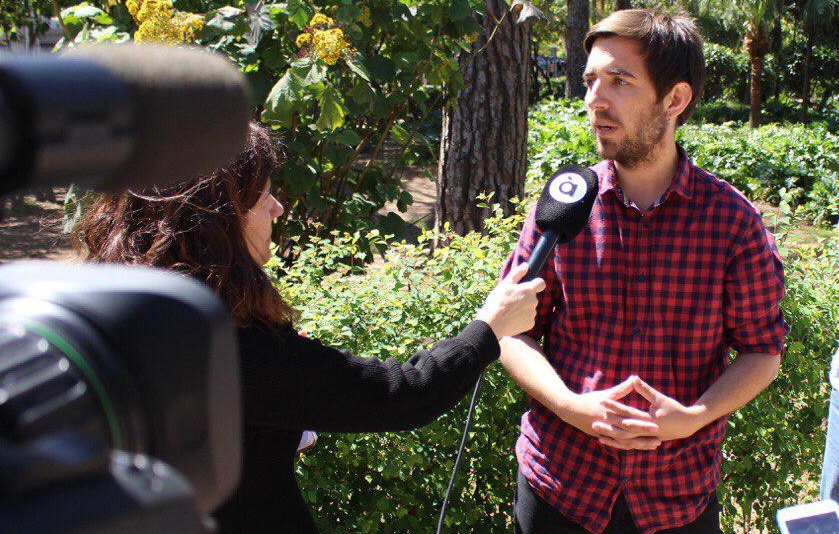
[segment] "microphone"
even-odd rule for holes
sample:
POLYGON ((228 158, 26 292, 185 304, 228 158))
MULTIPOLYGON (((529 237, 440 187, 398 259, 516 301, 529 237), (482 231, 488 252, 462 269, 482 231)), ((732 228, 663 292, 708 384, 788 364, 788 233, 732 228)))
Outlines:
POLYGON ((218 54, 197 49, 144 45, 100 45, 82 46, 61 56, 50 54, 23 57, 0 54, 0 194, 28 187, 47 187, 77 183, 85 187, 109 190, 169 183, 189 179, 229 163, 244 149, 250 112, 250 94, 240 69, 218 54))
POLYGON ((532 280, 539 274, 556 244, 569 242, 580 233, 587 223, 593 204, 598 192, 598 180, 596 174, 588 168, 577 165, 568 165, 561 168, 546 185, 536 205, 535 222, 542 233, 531 254, 529 261, 529 268, 522 281, 532 280))

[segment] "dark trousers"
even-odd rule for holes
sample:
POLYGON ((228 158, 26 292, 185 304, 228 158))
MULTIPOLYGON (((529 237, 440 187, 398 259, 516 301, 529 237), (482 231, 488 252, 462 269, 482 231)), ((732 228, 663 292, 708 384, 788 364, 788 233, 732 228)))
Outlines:
MULTIPOLYGON (((532 489, 520 471, 517 474, 517 487, 514 504, 515 534, 587 534, 590 532, 579 524, 569 519, 533 493, 532 489)), ((658 534, 721 534, 719 523, 719 505, 715 492, 707 507, 697 519, 688 525, 662 531, 658 534)), ((609 524, 603 534, 638 534, 622 493, 615 503, 609 524)))

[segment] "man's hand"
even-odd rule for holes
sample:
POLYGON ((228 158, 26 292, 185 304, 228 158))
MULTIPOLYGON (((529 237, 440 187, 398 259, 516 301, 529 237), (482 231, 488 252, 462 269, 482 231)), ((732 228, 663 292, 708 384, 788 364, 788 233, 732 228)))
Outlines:
POLYGON ((599 438, 601 443, 623 449, 640 449, 649 450, 657 448, 662 440, 656 436, 661 430, 650 414, 618 402, 635 389, 638 378, 634 376, 609 389, 574 395, 560 415, 563 420, 584 432, 599 438))
MULTIPOLYGON (((705 425, 702 416, 704 408, 700 406, 685 406, 674 399, 658 391, 638 377, 634 377, 633 389, 651 403, 644 421, 648 421, 654 424, 655 429, 643 437, 650 439, 654 439, 660 442, 683 438, 693 435, 698 430, 705 425)), ((617 423, 631 421, 640 410, 629 408, 608 398, 603 404, 609 411, 604 421, 593 422, 593 427, 598 434, 604 444, 623 449, 634 448, 617 434, 611 430, 617 423)))

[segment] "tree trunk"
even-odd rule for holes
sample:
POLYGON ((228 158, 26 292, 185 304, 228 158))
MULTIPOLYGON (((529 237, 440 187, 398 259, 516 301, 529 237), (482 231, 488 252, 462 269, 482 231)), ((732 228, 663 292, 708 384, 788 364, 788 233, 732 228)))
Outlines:
POLYGON ((436 228, 441 228, 446 222, 457 234, 483 230, 483 220, 490 214, 488 209, 478 207, 476 198, 483 193, 494 193, 492 201, 500 203, 505 215, 512 212, 511 198, 522 196, 526 165, 527 109, 531 68, 529 52, 530 30, 529 24, 516 25, 507 13, 510 7, 503 0, 485 0, 484 35, 474 44, 471 54, 462 54, 459 61, 465 84, 452 105, 445 107, 443 119, 435 210, 436 228), (500 19, 502 21, 491 41, 486 42, 500 19))
POLYGON ((750 106, 749 127, 754 128, 760 125, 762 121, 761 117, 763 100, 763 82, 762 78, 764 63, 764 59, 769 50, 768 43, 765 32, 761 27, 752 26, 744 39, 744 47, 748 54, 750 65, 750 106))
POLYGON ((808 122, 808 112, 811 105, 811 67, 813 46, 812 37, 812 32, 809 31, 805 42, 805 52, 803 66, 802 106, 801 111, 801 122, 805 124, 808 122))
POLYGON ((619 10, 630 9, 632 8, 631 1, 632 0, 615 0, 615 11, 619 10))
POLYGON ((764 58, 763 56, 750 54, 751 75, 750 88, 750 107, 749 126, 754 129, 762 123, 762 102, 763 86, 762 77, 764 58))
POLYGON ((566 69, 565 98, 581 99, 585 96, 586 88, 582 79, 586 61, 586 54, 582 44, 589 27, 589 0, 567 0, 568 20, 563 42, 566 53, 566 69))

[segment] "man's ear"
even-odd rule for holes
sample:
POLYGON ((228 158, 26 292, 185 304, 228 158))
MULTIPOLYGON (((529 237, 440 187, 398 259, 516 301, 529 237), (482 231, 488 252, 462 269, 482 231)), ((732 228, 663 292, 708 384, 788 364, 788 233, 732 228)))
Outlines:
POLYGON ((666 110, 668 117, 677 118, 685 109, 689 104, 693 96, 693 90, 687 82, 682 81, 675 84, 668 94, 665 99, 666 106, 666 110))

